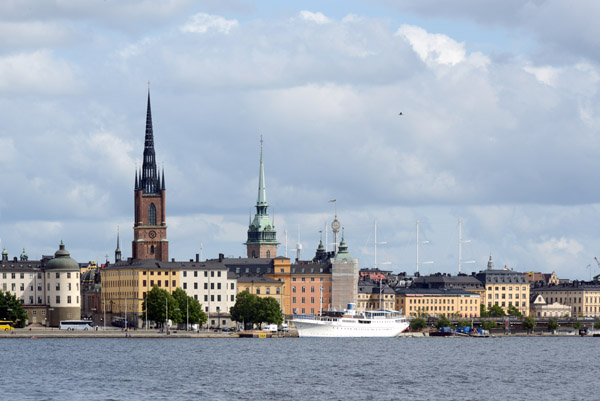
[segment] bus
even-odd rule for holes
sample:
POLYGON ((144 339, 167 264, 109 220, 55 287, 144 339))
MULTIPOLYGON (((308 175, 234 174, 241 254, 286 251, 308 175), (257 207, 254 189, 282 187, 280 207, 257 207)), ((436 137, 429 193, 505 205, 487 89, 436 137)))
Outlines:
POLYGON ((0 330, 5 331, 9 331, 14 330, 14 322, 10 321, 0 321, 0 330))
POLYGON ((65 321, 60 321, 60 326, 58 327, 62 330, 92 330, 93 328, 93 322, 88 320, 63 320, 65 321))

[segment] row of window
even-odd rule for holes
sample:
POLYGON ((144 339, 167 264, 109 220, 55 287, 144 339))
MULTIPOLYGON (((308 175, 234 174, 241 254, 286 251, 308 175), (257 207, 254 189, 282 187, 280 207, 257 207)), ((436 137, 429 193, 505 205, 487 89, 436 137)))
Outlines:
MULTIPOLYGON (((20 279, 24 279, 25 278, 25 274, 24 272, 18 273, 12 272, 11 274, 10 272, 11 278, 12 279, 16 279, 18 274, 20 279)), ((4 272, 3 271, 2 276, 3 280, 8 278, 8 273, 4 272)), ((37 276, 38 279, 42 279, 42 273, 38 271, 37 276)), ((55 272, 55 276, 58 280, 60 277, 60 272, 55 272)), ((71 278, 71 272, 66 272, 66 274, 67 278, 71 278)), ((32 279, 33 277, 33 273, 29 273, 29 278, 32 279)), ((49 271, 47 275, 48 280, 51 276, 51 274, 49 271)), ((75 277, 79 279, 79 273, 75 273, 75 277)))
MULTIPOLYGON (((416 298, 418 299, 413 299, 409 298, 408 301, 409 304, 413 303, 416 304, 430 304, 428 303, 435 304, 454 304, 455 299, 448 299, 448 300, 444 298, 440 299, 435 298, 433 299, 426 298, 424 299, 416 298)), ((478 299, 465 299, 464 298, 465 303, 470 304, 478 303, 478 299)), ((461 304, 463 303, 463 299, 459 299, 461 304)))
MULTIPOLYGON (((500 286, 491 287, 493 286, 488 286, 486 290, 491 291, 493 287, 495 291, 499 291, 500 286)), ((521 289, 522 291, 526 291, 527 287, 528 286, 522 286, 521 289)), ((515 286, 513 290, 517 291, 519 290, 519 286, 515 286)), ((512 291, 514 287, 510 286, 508 288, 509 291, 512 291)), ((502 291, 506 291, 506 288, 508 287, 502 286, 502 291)))
MULTIPOLYGON (((493 304, 497 306, 507 307, 505 300, 500 303, 497 301, 496 300, 493 304)), ((521 307, 526 308, 526 306, 527 306, 525 301, 522 301, 521 306, 521 307)), ((519 307, 519 301, 516 301, 514 304, 515 307, 519 307)), ((508 305, 509 306, 513 306, 513 302, 509 300, 508 305)), ((488 307, 490 307, 492 306, 492 302, 488 302, 488 307)))
MULTIPOLYGON (((215 284, 217 290, 221 290, 222 288, 222 283, 218 282, 219 283, 210 283, 210 289, 215 289, 215 284)), ((230 284, 231 290, 235 290, 235 283, 231 282, 230 284)), ((208 283, 204 282, 204 289, 208 291, 208 283)), ((198 282, 194 282, 194 289, 198 289, 198 282)), ((186 290, 187 288, 187 284, 185 281, 183 284, 183 289, 186 290)), ((145 286, 145 282, 144 280, 144 284, 145 286)), ((225 287, 226 289, 226 284, 225 287)))
MULTIPOLYGON (((441 305, 443 306, 423 306, 425 307, 415 306, 413 310, 413 306, 409 306, 409 311, 423 311, 427 312, 432 311, 453 312, 454 310, 455 309, 450 306, 445 306, 441 305)), ((467 311, 476 311, 475 307, 471 306, 467 307, 469 308, 465 307, 464 310, 461 308, 460 312, 467 311)))
MULTIPOLYGON (((508 295, 508 299, 513 299, 513 294, 511 293, 507 294, 503 293, 501 294, 496 293, 495 295, 494 293, 494 299, 499 299, 500 294, 501 296, 501 299, 507 299, 507 295, 508 295)), ((514 293, 515 299, 519 299, 519 293, 514 293)), ((492 299, 492 294, 490 293, 488 293, 488 299, 492 299)), ((523 298, 527 297, 525 296, 527 295, 523 294, 523 298)))
MULTIPOLYGON (((301 281, 304 282, 306 281, 306 277, 301 277, 301 281)), ((310 277, 310 281, 313 282, 315 281, 315 277, 310 277)), ((319 277, 320 280, 318 280, 322 282, 324 281, 324 277, 319 277)), ((298 278, 294 277, 292 279, 293 282, 297 281, 297 279, 298 278)))
MULTIPOLYGON (((217 271, 217 273, 216 277, 221 277, 222 271, 217 271)), ((215 271, 211 271, 210 277, 215 277, 215 271)), ((194 272, 194 277, 198 277, 198 272, 196 269, 194 272)), ((204 277, 208 277, 208 271, 205 270, 204 273, 204 277)), ((183 271, 183 277, 187 277, 187 271, 183 271)))
MULTIPOLYGON (((313 286, 310 287, 310 292, 313 293, 315 293, 315 287, 313 286)), ((304 293, 306 292, 306 287, 304 286, 301 287, 301 292, 304 293)), ((292 288, 292 292, 295 293, 297 292, 296 289, 298 287, 294 286, 292 288)), ((332 287, 330 285, 329 290, 330 293, 332 291, 332 287)))
MULTIPOLYGON (((315 304, 316 300, 318 303, 319 299, 314 297, 310 297, 310 304, 315 304)), ((301 297, 300 300, 301 302, 299 303, 304 304, 306 303, 306 299, 305 297, 301 297)), ((292 302, 293 304, 297 303, 297 299, 296 297, 292 297, 292 302)), ((329 303, 330 305, 332 301, 332 300, 331 296, 328 301, 329 303)), ((327 300, 323 300, 324 303, 327 300)))
MULTIPOLYGON (((16 292, 17 290, 17 283, 11 283, 11 291, 16 292)), ((19 291, 25 291, 25 284, 20 282, 19 291)), ((55 290, 60 292, 60 282, 55 283, 55 290)), ((6 292, 7 290, 7 283, 2 283, 2 290, 6 292)), ((67 283, 67 290, 70 291, 72 290, 72 283, 67 283)), ((42 284, 38 283, 37 287, 37 291, 42 291, 42 284)), ((33 284, 29 284, 29 291, 33 292, 34 288, 33 284)), ((47 291, 51 291, 51 287, 50 283, 47 283, 47 291)), ((79 291, 79 283, 76 283, 76 290, 79 291)))

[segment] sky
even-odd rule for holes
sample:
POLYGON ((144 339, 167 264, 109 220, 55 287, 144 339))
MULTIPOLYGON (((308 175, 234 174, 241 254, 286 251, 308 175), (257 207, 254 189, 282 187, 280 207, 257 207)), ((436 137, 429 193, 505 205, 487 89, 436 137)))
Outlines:
POLYGON ((134 171, 142 161, 148 84, 150 80, 156 158, 166 177, 169 253, 176 259, 244 256, 248 222, 256 204, 261 134, 263 138, 267 197, 279 240, 278 254, 286 255, 296 258, 296 243, 302 243, 301 259, 311 259, 335 212, 333 198, 349 250, 363 268, 375 266, 375 221, 377 228, 377 268, 412 273, 416 270, 416 224, 419 220, 419 256, 421 273, 458 273, 460 218, 462 234, 462 271, 468 274, 485 268, 491 254, 496 266, 523 271, 556 272, 560 278, 585 279, 600 272, 594 256, 600 257, 599 116, 600 46, 600 3, 584 0, 574 3, 555 0, 508 1, 458 0, 243 1, 57 0, 7 0, 0 3, 0 239, 12 259, 25 249, 31 260, 56 252, 61 239, 77 262, 113 260, 118 226, 124 258, 131 256, 134 171))

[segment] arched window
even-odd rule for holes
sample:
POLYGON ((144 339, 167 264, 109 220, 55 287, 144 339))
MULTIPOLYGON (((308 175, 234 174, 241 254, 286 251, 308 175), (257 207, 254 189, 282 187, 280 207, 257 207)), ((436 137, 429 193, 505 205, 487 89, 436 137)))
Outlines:
POLYGON ((267 250, 266 255, 267 258, 270 258, 271 256, 270 250, 267 250))
POLYGON ((150 249, 150 253, 153 254, 154 254, 154 245, 152 245, 150 249))
POLYGON ((253 249, 252 254, 252 258, 256 258, 256 253, 253 249))
POLYGON ((156 225, 156 208, 154 204, 152 202, 149 207, 148 218, 148 224, 151 225, 156 225))

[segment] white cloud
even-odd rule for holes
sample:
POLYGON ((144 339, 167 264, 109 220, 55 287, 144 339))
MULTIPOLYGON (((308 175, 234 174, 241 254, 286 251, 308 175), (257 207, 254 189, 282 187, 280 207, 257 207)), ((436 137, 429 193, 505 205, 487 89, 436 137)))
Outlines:
POLYGON ((300 12, 300 16, 303 20, 316 23, 317 24, 326 24, 331 22, 331 20, 322 13, 320 12, 312 12, 304 10, 300 12))
POLYGON ((560 70, 551 66, 544 66, 536 67, 530 65, 523 67, 523 70, 534 75, 538 81, 547 85, 551 86, 555 86, 560 70))
POLYGON ((0 57, 0 90, 7 92, 51 94, 73 94, 81 89, 81 83, 79 82, 75 68, 65 60, 57 58, 49 51, 45 50, 35 51, 36 52, 13 54, 0 57))
POLYGON ((442 34, 431 34, 422 28, 415 26, 407 25, 403 25, 397 30, 397 35, 402 36, 410 43, 414 50, 425 63, 430 64, 434 62, 439 64, 450 65, 455 65, 465 60, 466 54, 464 43, 459 43, 447 36, 442 34))
POLYGON ((238 21, 234 19, 228 20, 223 17, 215 15, 211 15, 204 13, 199 13, 190 17, 187 23, 180 28, 182 32, 195 33, 205 33, 210 30, 214 30, 220 33, 229 34, 231 30, 238 25, 238 21))

